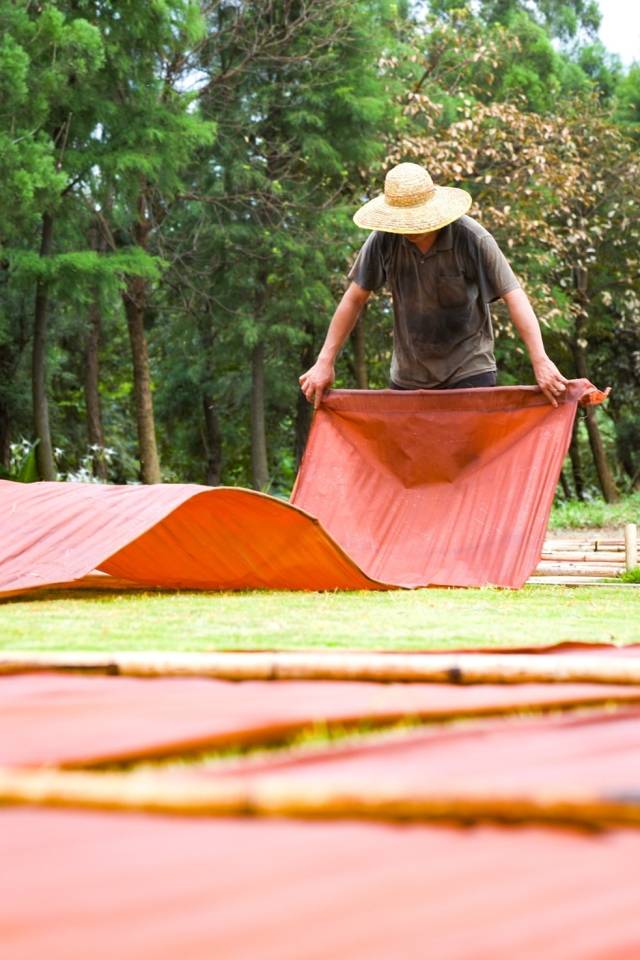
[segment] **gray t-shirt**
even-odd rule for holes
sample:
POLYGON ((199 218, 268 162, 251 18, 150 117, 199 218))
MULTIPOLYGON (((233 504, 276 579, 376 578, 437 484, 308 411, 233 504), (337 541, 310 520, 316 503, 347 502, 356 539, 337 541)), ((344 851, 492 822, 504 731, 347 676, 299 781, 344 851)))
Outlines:
POLYGON ((394 310, 394 349, 391 367, 391 381, 404 388, 430 388, 447 385, 467 377, 496 369, 489 303, 519 287, 519 282, 491 234, 472 218, 464 216, 441 230, 434 245, 425 255, 404 236, 378 231, 372 232, 361 249, 348 277, 364 289, 375 291, 386 285, 391 291, 394 310))

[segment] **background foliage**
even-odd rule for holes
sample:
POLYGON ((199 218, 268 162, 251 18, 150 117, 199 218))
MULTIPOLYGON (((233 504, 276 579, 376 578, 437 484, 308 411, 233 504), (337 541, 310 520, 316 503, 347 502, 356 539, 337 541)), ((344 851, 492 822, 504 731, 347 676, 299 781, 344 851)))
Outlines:
MULTIPOLYGON (((0 0, 0 244, 0 465, 16 473, 37 440, 30 463, 45 478, 242 484, 287 494, 309 429, 309 411, 297 388, 297 376, 312 363, 362 237, 350 220, 354 208, 380 188, 385 169, 404 159, 424 163, 438 182, 465 187, 474 196, 473 214, 496 235, 540 314, 548 352, 567 376, 584 375, 613 390, 607 409, 578 425, 562 481, 562 497, 615 496, 640 488, 640 404, 639 197, 640 65, 625 69, 595 38, 600 13, 593 0, 429 0, 152 0, 144 5, 131 0, 0 0)), ((371 301, 340 361, 338 386, 386 387, 391 349, 391 309, 387 296, 371 301)), ((532 382, 531 366, 499 306, 495 316, 500 383, 532 382)))

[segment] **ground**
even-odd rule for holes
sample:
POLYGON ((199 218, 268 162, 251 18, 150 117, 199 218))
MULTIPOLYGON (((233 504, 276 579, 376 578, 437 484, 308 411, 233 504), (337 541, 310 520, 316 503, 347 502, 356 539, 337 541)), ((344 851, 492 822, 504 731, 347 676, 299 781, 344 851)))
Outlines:
POLYGON ((625 587, 550 587, 528 586, 519 591, 492 589, 434 589, 411 591, 332 593, 272 592, 234 593, 134 593, 125 595, 61 593, 5 601, 0 607, 0 649, 47 650, 124 650, 143 649, 176 650, 262 649, 318 647, 408 649, 487 645, 545 644, 565 640, 582 640, 626 643, 640 640, 640 589, 625 587))

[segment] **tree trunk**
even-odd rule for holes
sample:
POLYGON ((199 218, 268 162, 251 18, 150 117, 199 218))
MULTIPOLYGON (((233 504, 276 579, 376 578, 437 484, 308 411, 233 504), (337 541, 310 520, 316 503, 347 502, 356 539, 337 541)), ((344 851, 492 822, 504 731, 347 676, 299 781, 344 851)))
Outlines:
POLYGON ((610 503, 617 502, 620 496, 609 466, 596 416, 595 407, 586 406, 586 425, 595 466, 603 496, 606 502, 610 503))
POLYGON ((94 294, 94 298, 89 308, 88 327, 84 356, 84 390, 87 426, 87 435, 89 446, 98 449, 93 450, 92 463, 93 474, 102 481, 107 481, 107 466, 103 454, 104 442, 99 391, 99 349, 101 333, 101 317, 98 290, 94 294))
POLYGON ((211 486, 216 486, 220 484, 222 452, 222 445, 219 421, 212 396, 205 391, 202 395, 204 422, 204 433, 203 438, 207 464, 205 483, 211 486))
POLYGON ((265 490, 269 484, 265 415, 264 366, 264 342, 258 342, 254 347, 252 353, 251 427, 251 443, 252 481, 254 489, 265 490))
POLYGON ((2 402, 0 402, 0 465, 8 469, 10 465, 11 454, 10 447, 10 437, 11 439, 9 408, 2 402))
POLYGON ((205 361, 205 376, 201 385, 201 395, 203 415, 201 438, 206 461, 206 473, 205 484, 212 486, 220 485, 221 478, 222 452, 222 437, 219 419, 215 402, 210 387, 213 378, 215 338, 213 332, 213 319, 211 315, 198 315, 198 330, 202 355, 205 361))
POLYGON ((144 280, 138 277, 129 277, 123 298, 132 352, 133 368, 134 394, 141 475, 142 482, 149 484, 161 482, 160 466, 157 449, 150 376, 147 344, 144 328, 144 319, 146 296, 146 288, 144 280))
POLYGON ((365 304, 362 309, 352 333, 354 357, 354 369, 356 384, 357 388, 365 390, 369 388, 366 354, 365 322, 367 305, 365 304))
POLYGON ((578 500, 584 500, 584 477, 581 458, 578 443, 578 431, 579 421, 577 415, 574 423, 571 443, 569 449, 569 454, 571 462, 575 494, 578 500))
MULTIPOLYGON (((57 475, 54 459, 50 432, 46 383, 46 346, 49 299, 47 280, 39 279, 36 284, 33 338, 32 367, 32 390, 33 412, 35 436, 39 441, 36 452, 39 476, 43 480, 55 480, 57 475)), ((46 212, 42 218, 40 257, 51 255, 53 232, 53 217, 46 212)))
MULTIPOLYGON (((594 462, 599 482, 603 496, 606 502, 611 503, 619 500, 619 494, 606 455, 602 438, 596 417, 595 406, 585 406, 585 421, 594 462)), ((573 343, 574 360, 578 377, 588 379, 588 372, 585 349, 582 343, 582 338, 579 334, 573 343)))
POLYGON ((561 470, 560 477, 560 485, 562 489, 564 500, 571 500, 571 495, 569 486, 564 470, 561 470))
MULTIPOLYGON (((93 291, 88 313, 88 325, 84 353, 84 392, 87 427, 87 437, 90 448, 98 448, 92 450, 92 474, 102 481, 107 481, 107 466, 104 456, 104 440, 99 389, 99 351, 101 339, 101 310, 99 289, 96 285, 93 291)), ((89 245, 93 251, 105 252, 105 244, 101 241, 98 225, 94 224, 88 234, 89 245)))

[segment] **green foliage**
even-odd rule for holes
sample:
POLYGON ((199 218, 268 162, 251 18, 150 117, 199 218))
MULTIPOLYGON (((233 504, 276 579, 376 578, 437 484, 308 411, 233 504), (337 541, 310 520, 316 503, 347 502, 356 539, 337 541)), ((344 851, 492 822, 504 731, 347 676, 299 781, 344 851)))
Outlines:
POLYGON ((34 6, 0 0, 0 25, 3 31, 0 46, 0 177, 4 185, 0 202, 0 241, 22 237, 43 210, 57 207, 68 181, 68 173, 61 168, 56 152, 57 147, 65 153, 65 164, 73 173, 88 159, 82 154, 81 146, 93 124, 91 90, 96 74, 103 62, 103 43, 98 29, 82 18, 67 16, 62 4, 47 2, 34 6))
POLYGON ((608 504, 598 498, 589 499, 584 501, 572 500, 558 502, 554 505, 549 523, 550 529, 589 528, 618 527, 621 531, 626 523, 640 523, 640 492, 636 492, 625 497, 615 504, 608 504))
POLYGON ((40 480, 37 464, 36 451, 38 441, 36 440, 33 444, 23 443, 16 452, 15 462, 10 470, 0 466, 0 479, 12 480, 16 482, 29 483, 35 482, 40 480))
POLYGON ((36 454, 37 441, 31 445, 28 452, 21 462, 18 466, 14 479, 20 482, 29 483, 38 481, 40 478, 38 472, 36 454))
POLYGON ((149 254, 139 247, 132 246, 110 253, 102 254, 91 250, 71 251, 43 258, 36 251, 7 250, 11 265, 12 279, 17 287, 30 287, 38 280, 45 280, 54 289, 64 290, 70 286, 82 289, 114 279, 120 287, 126 275, 133 274, 155 282, 160 279, 164 264, 161 258, 149 254))
POLYGON ((618 120, 633 131, 637 136, 640 132, 640 65, 636 63, 630 67, 626 74, 620 77, 615 88, 616 109, 615 114, 618 120))
POLYGON ((529 0, 480 0, 480 14, 489 22, 503 22, 516 12, 523 12, 539 23, 553 36, 564 40, 573 39, 582 31, 591 36, 597 31, 601 18, 597 0, 529 0))

